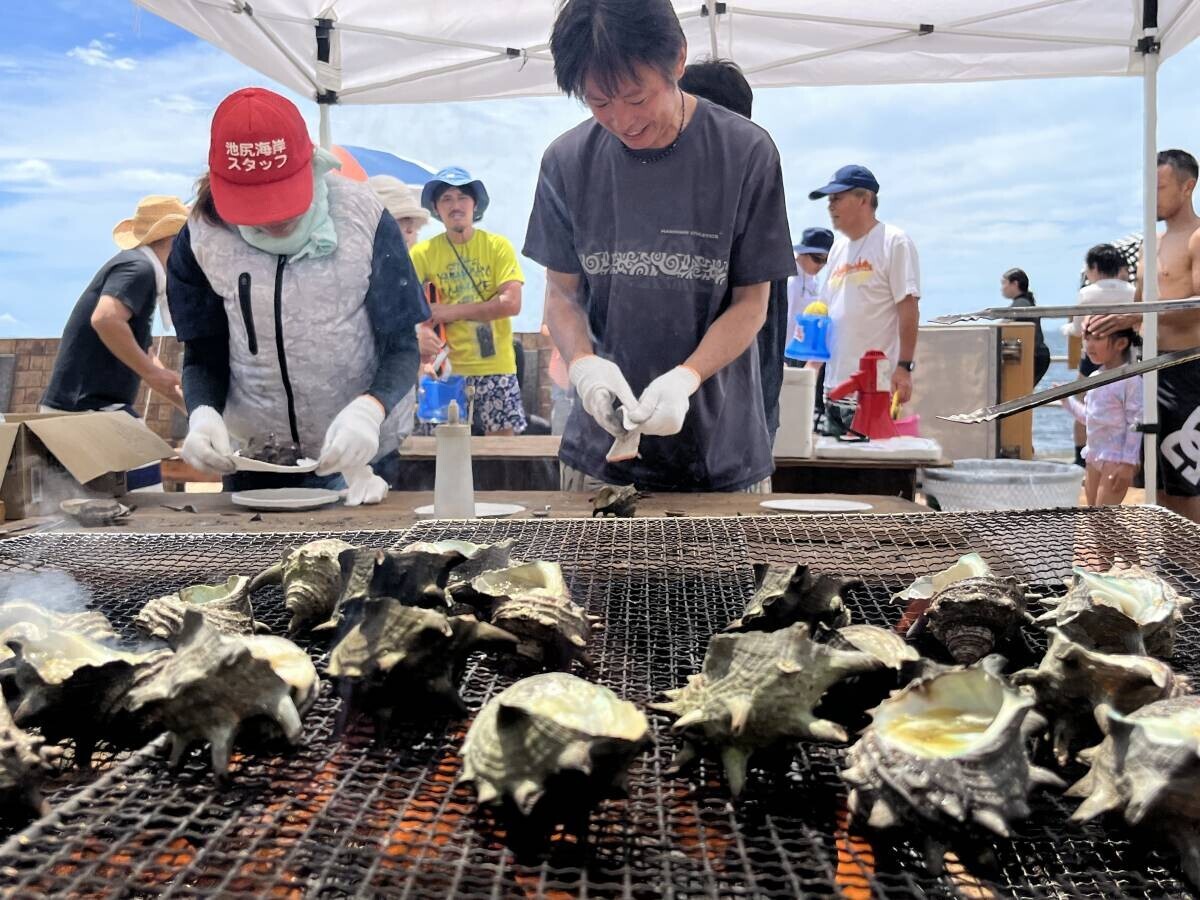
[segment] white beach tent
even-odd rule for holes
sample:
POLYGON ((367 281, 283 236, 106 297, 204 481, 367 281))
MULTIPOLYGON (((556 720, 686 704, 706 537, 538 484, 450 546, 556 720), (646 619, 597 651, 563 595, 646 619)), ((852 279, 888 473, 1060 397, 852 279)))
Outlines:
MULTIPOLYGON (((746 0, 745 4, 715 0, 672 0, 688 40, 690 56, 711 55, 737 60, 754 87, 938 82, 1082 76, 1135 76, 1144 80, 1144 235, 1155 234, 1157 69, 1160 60, 1181 50, 1200 34, 1200 0, 746 0)), ((287 87, 321 103, 321 142, 329 145, 329 107, 334 104, 408 103, 556 94, 548 43, 557 0, 201 0, 134 0, 139 5, 184 28, 287 87)), ((1146 501, 1155 502, 1155 435, 1148 428, 1146 454, 1146 501)), ((1145 376, 1145 424, 1157 422, 1157 376, 1145 376)), ((1156 299, 1157 275, 1154 253, 1143 260, 1144 300, 1156 299)), ((1149 316, 1144 331, 1146 357, 1157 353, 1157 321, 1149 316)))

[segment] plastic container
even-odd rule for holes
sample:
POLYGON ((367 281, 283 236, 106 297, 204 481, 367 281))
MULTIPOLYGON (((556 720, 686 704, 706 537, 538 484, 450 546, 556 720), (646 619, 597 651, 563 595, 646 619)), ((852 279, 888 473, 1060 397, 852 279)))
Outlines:
POLYGON ((926 495, 936 500, 942 511, 971 511, 1074 507, 1078 505, 1084 473, 1080 467, 1063 463, 1006 459, 965 459, 956 461, 951 469, 924 469, 923 488, 926 495))
POLYGON ((420 379, 418 392, 419 396, 417 415, 418 420, 425 423, 444 423, 448 421, 449 405, 451 401, 457 402, 460 412, 465 420, 468 407, 467 385, 466 378, 460 375, 451 375, 444 379, 439 379, 426 375, 420 379))
POLYGON ((474 516, 475 510, 472 467, 470 425, 464 422, 460 422, 457 401, 451 401, 447 414, 448 422, 434 428, 436 447, 434 501, 434 513, 439 518, 469 518, 474 516))
POLYGON ((785 349, 785 356, 790 359, 805 361, 827 361, 831 358, 828 346, 828 334, 830 326, 830 317, 800 314, 795 317, 795 324, 792 337, 785 349))
POLYGON ((903 418, 894 420, 893 424, 898 434, 902 436, 915 437, 920 437, 920 414, 914 414, 903 418))
POLYGON ((813 451, 813 438, 816 372, 808 368, 784 368, 783 379, 779 399, 779 413, 780 425, 775 437, 773 452, 775 456, 809 458, 813 451))

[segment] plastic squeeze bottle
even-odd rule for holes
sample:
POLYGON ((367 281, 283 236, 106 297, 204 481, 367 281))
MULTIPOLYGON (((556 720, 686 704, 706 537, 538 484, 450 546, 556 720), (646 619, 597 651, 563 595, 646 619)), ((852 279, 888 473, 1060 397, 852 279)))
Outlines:
POLYGON ((471 518, 475 511, 469 423, 460 422, 460 414, 457 401, 451 401, 448 408, 447 422, 434 428, 436 447, 434 502, 434 513, 437 518, 471 518))

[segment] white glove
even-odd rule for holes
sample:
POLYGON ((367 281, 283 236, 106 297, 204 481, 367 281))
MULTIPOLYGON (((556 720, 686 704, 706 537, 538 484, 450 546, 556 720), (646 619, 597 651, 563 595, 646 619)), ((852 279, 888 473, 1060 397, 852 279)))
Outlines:
POLYGON ((210 406, 200 406, 190 414, 188 432, 180 452, 183 459, 190 465, 198 469, 225 474, 233 473, 236 469, 229 434, 221 414, 210 406))
POLYGON ((378 454, 380 431, 385 415, 382 405, 371 396, 361 395, 346 406, 334 419, 328 427, 316 471, 317 475, 325 475, 367 465, 378 454))
POLYGON ((570 380, 576 391, 582 406, 611 436, 623 438, 629 429, 625 428, 618 413, 614 408, 614 401, 627 408, 632 408, 637 401, 627 381, 616 364, 593 354, 576 358, 570 365, 568 372, 570 380))
POLYGON ((623 410, 624 425, 628 430, 638 429, 642 434, 664 436, 675 435, 681 430, 690 405, 689 399, 699 388, 701 381, 699 374, 692 369, 681 365, 656 378, 644 390, 636 406, 623 410))
POLYGON ((376 504, 382 502, 389 492, 388 483, 381 477, 375 474, 369 465, 351 468, 343 471, 342 475, 348 486, 345 496, 345 506, 352 506, 376 504))

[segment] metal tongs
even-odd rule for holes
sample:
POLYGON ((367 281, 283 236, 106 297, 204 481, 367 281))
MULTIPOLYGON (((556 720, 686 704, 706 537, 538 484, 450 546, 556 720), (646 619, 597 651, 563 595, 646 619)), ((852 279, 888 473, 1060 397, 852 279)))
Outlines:
POLYGON ((1200 346, 1189 349, 1174 351, 1134 363, 1130 363, 1113 369, 1100 371, 1095 374, 1065 384, 971 412, 937 417, 946 421, 972 424, 985 422, 1025 411, 1126 378, 1200 359, 1200 346))
POLYGON ((930 321, 934 324, 948 324, 985 319, 999 319, 1022 320, 1034 318, 1070 318, 1106 314, 1160 314, 1183 310, 1200 309, 1200 296, 1185 299, 1145 302, 1078 304, 1055 306, 1009 307, 992 307, 969 313, 953 314, 936 317, 930 321))
MULTIPOLYGON (((1074 380, 1069 383, 971 412, 937 417, 946 421, 971 424, 981 423, 1022 412, 1116 381, 1200 359, 1200 346, 1189 349, 1174 351, 1074 380)), ((938 324, 952 324, 963 321, 987 319, 1071 318, 1075 317, 1114 314, 1131 314, 1154 315, 1181 310, 1200 309, 1200 296, 1186 299, 1145 302, 1075 304, 1066 306, 1000 307, 989 308, 972 313, 946 315, 931 320, 938 324)))

